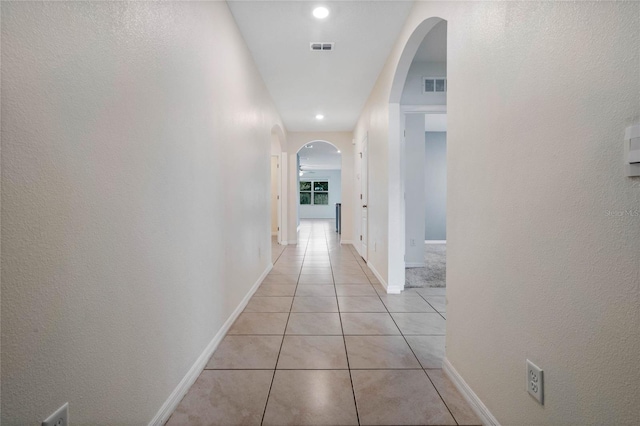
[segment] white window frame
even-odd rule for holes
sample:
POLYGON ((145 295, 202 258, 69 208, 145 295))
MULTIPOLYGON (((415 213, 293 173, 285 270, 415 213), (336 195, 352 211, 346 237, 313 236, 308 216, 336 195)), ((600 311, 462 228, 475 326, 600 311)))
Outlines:
POLYGON ((331 184, 329 178, 300 178, 299 182, 311 182, 311 191, 301 191, 298 183, 298 202, 300 206, 326 206, 330 205, 329 201, 331 184), (327 204, 315 204, 314 195, 315 192, 314 187, 314 182, 327 182, 328 187, 327 191, 316 191, 319 193, 327 193, 327 204), (311 195, 311 204, 300 204, 300 193, 304 192, 309 192, 311 195))

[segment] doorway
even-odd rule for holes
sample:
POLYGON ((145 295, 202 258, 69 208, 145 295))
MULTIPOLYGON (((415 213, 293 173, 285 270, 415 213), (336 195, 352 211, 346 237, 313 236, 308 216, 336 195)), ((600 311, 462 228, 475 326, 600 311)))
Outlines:
POLYGON ((342 204, 342 155, 340 150, 334 145, 328 142, 316 140, 308 143, 299 149, 297 156, 297 169, 298 173, 296 181, 297 189, 297 204, 298 220, 312 219, 330 222, 332 229, 337 230, 336 215, 337 211, 336 204, 342 204))
POLYGON ((405 127, 406 131, 405 142, 405 188, 406 192, 405 203, 406 238, 405 279, 405 288, 446 287, 446 193, 447 187, 446 138, 446 113, 413 113, 405 114, 405 127))
POLYGON ((271 235, 279 244, 281 240, 279 236, 281 217, 280 192, 280 183, 281 179, 280 174, 280 159, 278 155, 272 155, 271 158, 271 230, 271 235))
POLYGON ((282 208, 286 205, 286 167, 282 166, 286 164, 287 153, 282 151, 282 141, 284 141, 284 137, 279 126, 275 126, 272 130, 271 137, 270 174, 269 233, 272 244, 272 257, 280 253, 282 246, 287 244, 286 237, 286 209, 282 208))
POLYGON ((362 151, 359 156, 360 158, 360 196, 361 214, 360 216, 361 220, 360 253, 361 257, 366 261, 368 261, 368 135, 366 135, 362 142, 361 147, 362 151))
POLYGON ((446 274, 446 245, 434 246, 434 228, 444 231, 437 240, 440 244, 446 240, 446 94, 448 89, 447 74, 447 22, 439 18, 429 18, 419 25, 409 39, 400 59, 392 87, 389 108, 389 192, 389 287, 401 290, 407 287, 444 287, 446 274), (435 126, 444 123, 444 129, 435 126))

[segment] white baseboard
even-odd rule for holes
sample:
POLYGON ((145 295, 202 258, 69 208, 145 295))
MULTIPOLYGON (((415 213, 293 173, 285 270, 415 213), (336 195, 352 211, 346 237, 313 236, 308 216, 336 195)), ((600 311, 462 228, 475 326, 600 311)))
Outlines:
POLYGON ((164 425, 203 370, 211 356, 234 322, 242 312, 257 289, 267 275, 274 266, 270 263, 237 307, 196 360, 187 373, 179 383, 161 407, 149 424, 151 426, 157 426, 164 425))
POLYGON ((443 371, 449 378, 468 403, 485 426, 501 426, 497 420, 457 371, 452 365, 446 357, 443 359, 443 371))
POLYGON ((278 232, 276 231, 274 232, 273 233, 272 231, 271 236, 277 236, 278 232))
POLYGON ((405 262, 405 267, 408 268, 413 268, 426 267, 426 264, 423 262, 405 262))
POLYGON ((353 246, 354 242, 351 240, 349 240, 341 239, 340 244, 347 245, 352 244, 353 246))
POLYGON ((446 244, 446 240, 425 240, 425 244, 446 244))
POLYGON ((371 270, 384 288, 386 289, 388 294, 399 294, 401 293, 403 289, 401 288, 397 288, 389 287, 388 283, 383 279, 381 275, 369 261, 367 261, 367 265, 371 270))

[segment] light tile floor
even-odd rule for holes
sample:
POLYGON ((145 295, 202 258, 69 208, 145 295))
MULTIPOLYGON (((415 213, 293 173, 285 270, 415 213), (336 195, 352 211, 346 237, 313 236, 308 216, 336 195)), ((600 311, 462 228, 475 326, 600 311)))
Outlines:
POLYGON ((441 370, 445 342, 446 310, 444 289, 411 289, 400 295, 388 295, 352 246, 341 246, 331 220, 302 221, 297 247, 273 245, 274 267, 212 356, 205 369, 168 421, 167 425, 390 425, 480 425, 480 421, 441 370))

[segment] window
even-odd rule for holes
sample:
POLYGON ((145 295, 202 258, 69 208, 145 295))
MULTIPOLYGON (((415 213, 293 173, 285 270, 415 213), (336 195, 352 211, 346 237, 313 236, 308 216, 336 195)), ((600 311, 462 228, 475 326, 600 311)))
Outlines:
POLYGON ((329 205, 329 188, 328 181, 324 180, 317 181, 300 181, 300 205, 329 205))
POLYGON ((423 89, 423 93, 445 92, 447 88, 446 87, 446 82, 447 84, 446 78, 424 77, 423 82, 424 80, 423 89))

